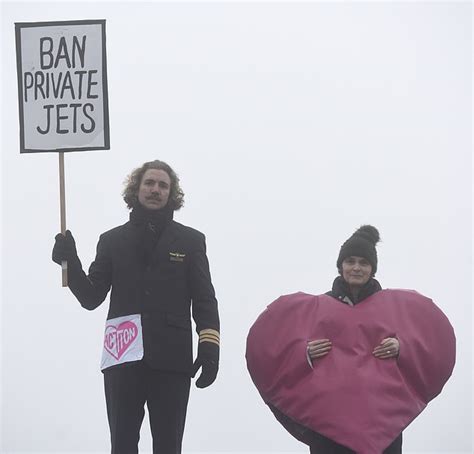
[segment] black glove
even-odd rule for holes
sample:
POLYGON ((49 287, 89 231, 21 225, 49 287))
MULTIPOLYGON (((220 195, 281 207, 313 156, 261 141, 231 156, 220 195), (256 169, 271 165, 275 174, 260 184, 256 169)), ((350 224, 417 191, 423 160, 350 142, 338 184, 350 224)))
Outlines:
POLYGON ((219 364, 219 346, 211 342, 205 341, 199 343, 197 359, 194 361, 192 377, 194 377, 202 365, 202 372, 196 382, 196 386, 199 388, 205 388, 212 384, 215 380, 218 372, 219 364))
POLYGON ((62 261, 68 261, 68 268, 73 267, 81 266, 77 253, 75 241, 70 231, 66 230, 65 236, 61 233, 57 234, 55 238, 55 243, 52 252, 52 260, 57 264, 61 265, 62 261))

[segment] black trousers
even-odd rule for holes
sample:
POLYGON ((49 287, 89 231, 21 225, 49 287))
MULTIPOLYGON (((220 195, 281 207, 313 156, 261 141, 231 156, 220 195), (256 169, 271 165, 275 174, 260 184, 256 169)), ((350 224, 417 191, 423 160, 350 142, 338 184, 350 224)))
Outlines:
POLYGON ((108 418, 111 436, 111 454, 137 454, 140 429, 145 414, 144 405, 147 405, 153 442, 153 454, 180 454, 184 430, 186 413, 190 388, 190 377, 185 374, 161 371, 152 369, 142 361, 104 370, 104 383, 108 418))
MULTIPOLYGON (((313 433, 313 437, 311 441, 310 448, 310 454, 355 454, 354 451, 331 440, 319 434, 313 433)), ((402 434, 400 434, 383 452, 382 454, 402 454, 402 434)))

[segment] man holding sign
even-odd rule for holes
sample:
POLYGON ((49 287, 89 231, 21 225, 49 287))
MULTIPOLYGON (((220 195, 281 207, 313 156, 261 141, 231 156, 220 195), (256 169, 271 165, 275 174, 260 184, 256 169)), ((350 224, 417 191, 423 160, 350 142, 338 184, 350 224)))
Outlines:
POLYGON ((217 304, 210 274, 204 235, 196 230, 173 221, 173 213, 183 205, 183 194, 176 174, 168 164, 157 160, 145 164, 131 173, 123 193, 124 199, 131 211, 129 221, 101 235, 97 247, 96 257, 87 274, 83 271, 71 231, 57 235, 53 250, 53 260, 60 265, 63 260, 68 262, 68 286, 84 308, 92 311, 103 302, 111 288, 110 303, 105 330, 102 366, 113 454, 132 454, 138 452, 139 433, 146 403, 148 408, 153 439, 153 453, 181 453, 181 447, 190 387, 190 379, 202 366, 202 371, 196 383, 197 387, 204 388, 213 383, 218 372, 219 352, 219 320, 217 304), (191 312, 199 335, 198 355, 193 365, 192 350, 191 312))

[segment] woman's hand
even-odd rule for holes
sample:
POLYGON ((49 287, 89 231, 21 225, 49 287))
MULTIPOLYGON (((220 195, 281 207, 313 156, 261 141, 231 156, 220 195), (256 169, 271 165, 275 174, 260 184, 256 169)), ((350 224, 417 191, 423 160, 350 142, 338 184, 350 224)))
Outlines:
POLYGON ((375 347, 373 351, 373 355, 379 359, 387 359, 391 358, 398 357, 400 348, 399 341, 395 338, 392 337, 383 339, 379 346, 375 347))
POLYGON ((317 340, 309 341, 307 345, 307 350, 309 358, 312 360, 320 358, 328 354, 332 347, 332 343, 327 339, 319 339, 317 340))

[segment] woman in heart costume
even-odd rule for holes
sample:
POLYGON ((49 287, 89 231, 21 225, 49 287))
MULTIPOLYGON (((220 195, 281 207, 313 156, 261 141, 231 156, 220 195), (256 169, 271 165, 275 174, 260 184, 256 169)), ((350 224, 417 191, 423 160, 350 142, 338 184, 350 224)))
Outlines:
POLYGON ((249 372, 263 399, 283 426, 296 438, 309 446, 311 454, 398 454, 402 452, 402 431, 426 406, 428 402, 439 394, 452 372, 455 360, 455 338, 453 329, 445 315, 429 298, 410 290, 384 290, 374 277, 378 265, 376 246, 379 240, 379 232, 375 227, 364 224, 341 247, 337 261, 338 274, 329 293, 317 296, 301 293, 283 296, 274 301, 258 318, 249 331, 246 355, 249 372))

